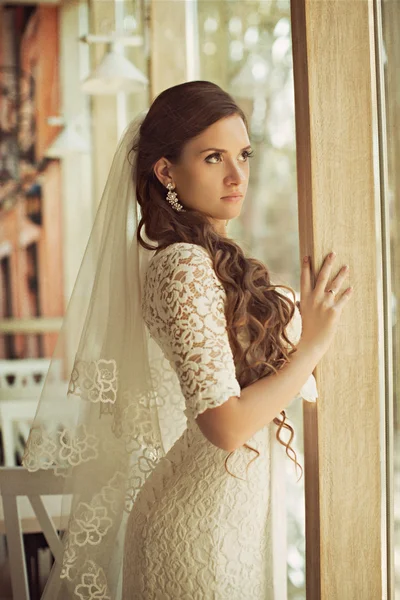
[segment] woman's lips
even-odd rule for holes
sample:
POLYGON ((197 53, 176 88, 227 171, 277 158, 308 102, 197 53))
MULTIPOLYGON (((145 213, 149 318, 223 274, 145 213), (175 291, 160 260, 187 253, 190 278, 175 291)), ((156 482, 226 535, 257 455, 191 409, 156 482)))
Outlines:
POLYGON ((240 201, 243 197, 243 195, 241 194, 233 194, 229 196, 225 196, 220 199, 231 202, 236 202, 240 201))

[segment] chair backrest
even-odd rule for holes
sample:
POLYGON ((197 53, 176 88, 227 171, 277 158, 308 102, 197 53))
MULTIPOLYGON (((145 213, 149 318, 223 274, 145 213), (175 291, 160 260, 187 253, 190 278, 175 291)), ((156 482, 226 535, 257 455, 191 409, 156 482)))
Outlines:
MULTIPOLYGON (((29 430, 29 426, 35 415, 37 406, 45 380, 47 376, 50 363, 50 359, 18 359, 14 360, 0 360, 0 428, 2 432, 4 465, 9 466, 15 465, 15 450, 19 446, 18 439, 20 433, 25 441, 29 430)), ((62 384, 62 364, 61 360, 54 360, 49 382, 53 385, 62 384)))
POLYGON ((38 400, 33 398, 24 398, 5 400, 0 400, 0 427, 2 435, 2 443, 4 466, 16 466, 15 457, 16 450, 20 447, 19 436, 22 435, 25 444, 29 433, 30 425, 35 417, 38 400))
MULTIPOLYGON (((26 399, 28 394, 33 396, 38 397, 42 388, 50 367, 50 359, 39 358, 41 359, 30 359, 0 360, 0 398, 6 398, 15 397, 22 394, 26 399)), ((61 366, 62 367, 61 360, 54 360, 51 373, 52 380, 60 380, 62 376, 61 366)))
POLYGON ((42 470, 32 473, 21 467, 0 468, 0 488, 2 504, 2 514, 0 511, 0 530, 5 529, 7 541, 13 599, 18 600, 29 600, 29 591, 22 533, 27 532, 42 531, 56 562, 56 566, 60 566, 62 561, 63 549, 62 543, 57 531, 59 527, 63 509, 68 514, 68 503, 63 507, 61 503, 62 494, 68 490, 64 489, 65 481, 64 477, 56 476, 52 470, 42 470), (27 505, 19 502, 23 497, 28 498, 30 505, 27 511, 27 505), (44 500, 52 500, 47 496, 51 496, 58 501, 52 505, 44 500))

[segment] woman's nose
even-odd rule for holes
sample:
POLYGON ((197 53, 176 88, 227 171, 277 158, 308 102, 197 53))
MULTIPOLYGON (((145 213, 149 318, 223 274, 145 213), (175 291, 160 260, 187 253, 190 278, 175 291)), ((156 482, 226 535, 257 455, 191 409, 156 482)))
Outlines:
POLYGON ((232 162, 227 170, 226 179, 228 182, 239 183, 246 181, 247 177, 247 173, 244 166, 236 164, 232 162))

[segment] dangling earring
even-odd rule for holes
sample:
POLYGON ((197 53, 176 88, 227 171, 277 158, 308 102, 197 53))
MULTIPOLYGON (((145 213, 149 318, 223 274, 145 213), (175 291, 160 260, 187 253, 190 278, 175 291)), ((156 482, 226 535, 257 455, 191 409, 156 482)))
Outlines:
POLYGON ((169 191, 168 192, 166 198, 173 208, 177 211, 181 211, 185 212, 184 208, 177 199, 177 193, 173 191, 175 187, 170 181, 166 186, 169 191))

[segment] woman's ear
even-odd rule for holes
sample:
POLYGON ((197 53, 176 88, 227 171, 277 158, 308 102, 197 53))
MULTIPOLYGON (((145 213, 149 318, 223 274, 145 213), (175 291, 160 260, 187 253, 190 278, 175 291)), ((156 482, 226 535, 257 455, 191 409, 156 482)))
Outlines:
POLYGON ((171 173, 170 170, 171 164, 166 158, 162 157, 154 164, 153 170, 156 176, 163 186, 166 187, 168 183, 172 181, 171 173))

